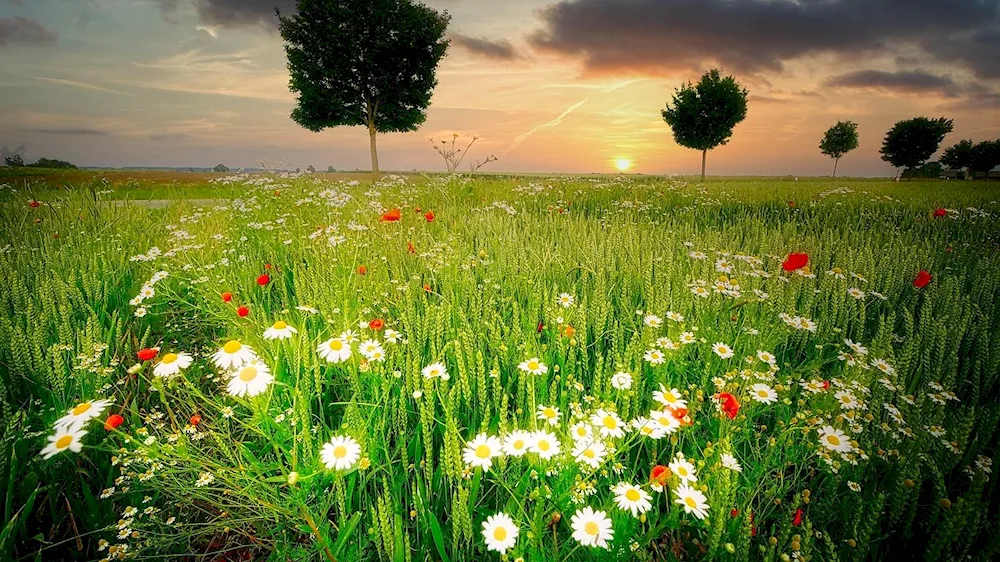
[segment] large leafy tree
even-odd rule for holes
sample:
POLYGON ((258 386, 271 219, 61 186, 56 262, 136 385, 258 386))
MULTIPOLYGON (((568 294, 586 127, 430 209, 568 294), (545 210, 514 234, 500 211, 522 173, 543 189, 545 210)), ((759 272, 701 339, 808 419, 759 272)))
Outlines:
POLYGON ((672 129, 675 141, 681 146, 702 151, 701 178, 704 182, 707 151, 727 143, 732 135, 735 125, 744 120, 747 114, 747 99, 748 91, 740 86, 732 76, 722 76, 720 70, 714 69, 705 73, 697 84, 686 83, 675 91, 671 101, 661 113, 664 120, 672 129))
POLYGON ((958 143, 946 149, 939 160, 944 165, 953 170, 962 170, 971 166, 973 156, 974 144, 971 140, 963 139, 958 143))
POLYGON ((835 163, 832 176, 836 177, 837 166, 841 157, 859 146, 859 137, 857 128, 857 124, 852 121, 838 121, 835 125, 831 126, 826 132, 819 145, 822 154, 829 156, 835 159, 835 163))
POLYGON ((317 132, 329 127, 346 126, 365 126, 369 133, 373 175, 379 173, 376 143, 377 133, 414 131, 424 122, 436 79, 436 68, 449 46, 445 34, 450 18, 447 12, 440 13, 414 0, 297 0, 297 14, 289 16, 279 15, 281 36, 284 41, 290 75, 290 90, 298 95, 297 105, 291 114, 293 120, 308 130, 317 132))
POLYGON ((880 151, 882 160, 889 162, 895 167, 910 170, 917 168, 931 157, 938 149, 943 138, 953 130, 953 120, 942 117, 937 119, 919 117, 897 122, 887 133, 880 151))
POLYGON ((982 172, 988 180, 988 172, 1000 164, 1000 140, 995 140, 991 141, 983 141, 977 144, 973 147, 969 165, 969 169, 973 172, 982 172))

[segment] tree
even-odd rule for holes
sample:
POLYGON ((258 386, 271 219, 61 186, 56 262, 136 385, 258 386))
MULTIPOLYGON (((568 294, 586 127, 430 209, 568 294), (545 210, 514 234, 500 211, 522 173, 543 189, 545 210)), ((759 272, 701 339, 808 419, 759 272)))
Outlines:
POLYGON ((285 17, 278 13, 291 78, 289 88, 299 97, 290 118, 313 133, 336 126, 365 126, 369 133, 373 176, 379 173, 376 143, 376 133, 415 131, 424 121, 436 80, 436 67, 447 51, 448 42, 444 37, 451 16, 446 12, 440 13, 412 0, 297 0, 297 14, 285 17))
POLYGON ((707 151, 727 143, 733 132, 733 128, 747 116, 747 99, 748 91, 740 86, 732 76, 722 76, 719 68, 705 72, 697 86, 688 82, 675 91, 671 101, 661 113, 664 120, 672 129, 675 141, 681 146, 702 151, 702 165, 701 178, 704 182, 707 151))
POLYGON ((944 165, 953 170, 960 171, 970 167, 972 162, 974 145, 971 140, 964 139, 958 143, 946 149, 939 160, 944 165))
POLYGON ((68 162, 56 159, 40 158, 35 163, 26 165, 29 167, 51 169, 76 169, 78 167, 68 162))
POLYGON ((932 119, 924 117, 919 117, 897 122, 887 133, 880 151, 882 160, 889 162, 896 168, 915 169, 926 161, 937 151, 944 136, 953 130, 953 120, 944 118, 932 119))
POLYGON ((857 124, 851 121, 838 121, 836 125, 829 127, 819 145, 822 154, 829 156, 835 159, 835 163, 832 176, 836 177, 837 166, 841 157, 859 146, 857 124))
POLYGON ((4 162, 6 166, 11 167, 25 167, 25 163, 22 156, 17 153, 12 153, 4 158, 4 162))
POLYGON ((231 170, 228 167, 222 164, 219 164, 213 168, 213 172, 220 173, 227 173, 231 170))
POLYGON ((986 141, 978 143, 973 147, 969 165, 968 166, 970 170, 974 174, 980 172, 984 173, 984 178, 988 180, 989 171, 1000 164, 1000 140, 986 141))

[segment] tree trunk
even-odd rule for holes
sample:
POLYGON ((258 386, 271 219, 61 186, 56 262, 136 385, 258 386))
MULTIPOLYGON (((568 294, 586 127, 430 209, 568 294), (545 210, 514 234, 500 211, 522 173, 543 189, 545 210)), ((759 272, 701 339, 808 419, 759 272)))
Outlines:
POLYGON ((376 135, 377 133, 373 122, 369 122, 368 126, 370 138, 370 146, 372 166, 373 181, 378 179, 379 175, 379 169, 376 142, 376 135))
POLYGON ((706 160, 707 154, 707 150, 703 150, 702 153, 701 179, 701 181, 703 184, 705 180, 706 160))
POLYGON ((835 178, 836 176, 837 166, 839 162, 839 158, 836 158, 835 160, 835 164, 832 177, 835 178))

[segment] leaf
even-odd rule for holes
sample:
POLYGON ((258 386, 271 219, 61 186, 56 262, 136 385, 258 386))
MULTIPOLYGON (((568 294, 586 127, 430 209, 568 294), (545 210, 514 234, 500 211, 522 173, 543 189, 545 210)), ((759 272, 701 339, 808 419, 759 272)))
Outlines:
POLYGON ((451 562, 444 546, 444 540, 442 531, 439 523, 436 517, 432 511, 428 510, 425 512, 430 524, 432 537, 433 539, 439 555, 444 562, 451 562))

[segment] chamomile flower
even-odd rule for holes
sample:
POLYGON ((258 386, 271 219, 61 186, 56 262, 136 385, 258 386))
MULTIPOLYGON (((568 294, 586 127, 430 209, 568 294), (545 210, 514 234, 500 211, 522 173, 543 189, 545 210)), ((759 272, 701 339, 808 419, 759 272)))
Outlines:
POLYGON ((467 442, 466 446, 463 452, 463 459, 466 465, 475 468, 482 468, 484 472, 488 472, 492 465, 493 459, 502 455, 503 445, 501 441, 496 437, 484 433, 480 433, 471 441, 467 442))
POLYGON ((571 453, 575 461, 594 469, 598 468, 603 462, 607 455, 607 448, 602 441, 593 440, 589 442, 581 441, 577 441, 571 453))
POLYGON ((375 340, 369 339, 359 344, 358 349, 359 353, 367 359, 372 360, 374 356, 382 356, 384 351, 380 343, 375 340))
POLYGON ((519 369, 527 373, 538 375, 547 373, 548 367, 536 357, 533 357, 522 362, 518 366, 519 369))
POLYGON ((734 351, 727 345, 721 342, 717 342, 712 345, 713 352, 717 354, 720 358, 724 359, 728 359, 734 356, 734 351))
POLYGON ((269 340, 282 340, 291 338, 293 334, 297 333, 296 329, 285 322, 280 320, 275 322, 272 326, 266 329, 263 334, 264 339, 269 340))
POLYGON ((818 433, 820 442, 823 446, 830 450, 843 453, 851 452, 854 448, 849 439, 843 432, 828 425, 821 428, 818 433))
POLYGON ((632 420, 631 424, 640 435, 654 439, 661 439, 667 432, 655 421, 641 416, 632 420))
POLYGON ((212 360, 217 367, 224 370, 228 370, 237 368, 255 359, 256 355, 250 347, 243 344, 237 340, 230 340, 212 356, 212 360))
POLYGON ((659 385, 659 390, 653 392, 652 395, 653 399, 657 402, 668 408, 675 409, 686 408, 687 404, 686 400, 682 398, 681 392, 675 388, 668 389, 662 384, 659 385))
POLYGON ((165 354, 153 369, 153 375, 160 377, 170 377, 178 374, 184 369, 188 368, 193 363, 193 357, 187 353, 181 352, 179 353, 169 353, 165 354))
POLYGON ((593 440, 594 435, 592 426, 588 423, 582 421, 573 425, 570 429, 570 434, 573 440, 577 442, 588 442, 593 440))
POLYGON ((665 410, 651 410, 649 417, 654 424, 660 427, 664 434, 669 435, 677 431, 681 427, 681 422, 674 416, 672 412, 665 410))
POLYGON ((655 329, 662 326, 662 319, 656 315, 650 314, 643 317, 643 323, 647 326, 655 329))
POLYGON ((762 383, 759 383, 752 385, 750 394, 752 399, 760 403, 769 404, 776 402, 778 397, 777 393, 773 388, 766 384, 762 383))
POLYGON ((504 512, 500 512, 490 516, 482 524, 482 534, 486 543, 487 550, 496 552, 503 555, 516 544, 516 541, 519 534, 519 529, 514 523, 511 517, 504 512))
POLYGON ((645 513, 651 509, 651 495, 643 489, 626 482, 619 482, 612 490, 615 495, 614 500, 619 509, 631 512, 633 516, 638 518, 641 514, 645 513))
POLYGON ((439 378, 443 380, 447 380, 450 378, 447 372, 447 370, 444 364, 440 362, 435 362, 423 368, 422 374, 425 378, 430 379, 439 378))
POLYGON ((776 357, 772 354, 766 351, 758 350, 756 354, 757 358, 761 361, 770 365, 774 365, 776 362, 776 357))
POLYGON ((721 453, 721 462, 723 466, 728 469, 732 470, 736 472, 742 472, 742 468, 737 459, 733 455, 726 453, 721 453))
POLYGON ((319 345, 317 351, 321 358, 331 363, 340 363, 349 359, 352 355, 352 351, 350 343, 342 337, 338 337, 329 339, 319 345))
POLYGON ((557 304, 565 308, 569 308, 574 304, 575 300, 573 296, 567 293, 561 293, 557 298, 557 304))
POLYGON ((625 424, 615 412, 599 409, 591 416, 590 421, 593 426, 596 427, 601 436, 607 438, 619 438, 624 436, 624 428, 625 424))
MULTIPOLYGON (((86 401, 82 402, 69 409, 65 415, 57 420, 54 424, 54 428, 57 430, 64 428, 71 432, 82 427, 89 421, 100 416, 108 406, 112 404, 112 401, 108 399, 98 399, 100 400, 86 401)), ((74 452, 78 452, 77 448, 74 452)))
POLYGON ((634 379, 630 373, 620 371, 614 374, 611 379, 611 386, 617 390, 627 390, 631 388, 634 379))
POLYGON ((255 359, 233 371, 232 376, 226 388, 230 394, 237 397, 241 397, 245 396, 250 397, 256 396, 264 392, 273 380, 273 377, 270 373, 269 367, 261 361, 255 359))
POLYGON ((668 465, 671 471, 678 476, 683 484, 688 482, 692 483, 697 481, 696 469, 692 463, 685 458, 683 454, 679 453, 668 465))
POLYGON ((855 287, 847 288, 847 294, 857 300, 861 300, 865 298, 866 295, 865 292, 855 287))
POLYGON ((521 430, 515 430, 508 434, 503 440, 502 450, 505 455, 512 457, 521 457, 528 451, 532 443, 532 433, 521 430))
POLYGON ((681 483, 675 491, 676 498, 675 503, 681 505, 686 513, 692 514, 699 519, 703 519, 707 516, 709 507, 706 496, 699 490, 686 484, 681 483))
POLYGON ((643 358, 651 364, 656 365, 661 364, 665 362, 665 357, 663 353, 659 350, 654 348, 646 351, 643 358))
POLYGON ((552 426, 558 425, 561 413, 557 407, 553 406, 546 406, 539 406, 536 415, 536 419, 548 422, 552 426))
POLYGON ((54 434, 48 437, 48 444, 44 447, 40 453, 44 459, 48 459, 61 452, 68 450, 75 453, 79 453, 82 449, 82 445, 81 440, 88 432, 79 428, 79 426, 64 426, 62 427, 57 427, 54 434))
POLYGON ((588 506, 576 511, 571 518, 571 526, 573 530, 572 537, 582 545, 607 549, 610 548, 609 541, 613 541, 614 533, 611 520, 604 511, 595 511, 588 506))
POLYGON ((861 404, 854 394, 846 390, 839 390, 834 395, 842 409, 851 410, 859 408, 861 404))
POLYGON ((549 460, 559 454, 561 450, 560 443, 554 434, 544 431, 538 431, 533 435, 532 444, 529 451, 538 455, 545 460, 549 460))
POLYGON ((356 440, 349 436, 334 436, 328 443, 324 444, 321 450, 320 457, 325 467, 329 470, 349 470, 356 464, 360 457, 361 449, 360 445, 356 440))

